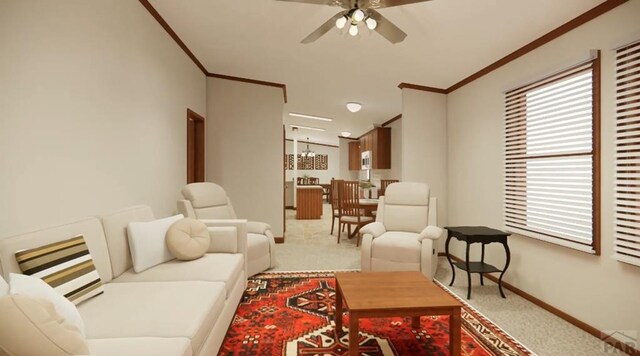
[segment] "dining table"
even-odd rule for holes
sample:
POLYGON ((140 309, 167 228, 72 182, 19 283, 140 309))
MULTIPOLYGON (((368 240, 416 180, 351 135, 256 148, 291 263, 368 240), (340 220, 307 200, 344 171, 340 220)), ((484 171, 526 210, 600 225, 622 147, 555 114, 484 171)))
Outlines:
POLYGON ((378 204, 379 199, 369 199, 363 198, 365 199, 359 199, 359 203, 360 207, 364 212, 365 217, 366 216, 373 216, 373 212, 377 210, 378 204))
MULTIPOLYGON (((373 212, 377 210, 378 203, 378 199, 373 199, 361 198, 363 199, 359 199, 359 205, 365 216, 373 217, 373 212)), ((360 227, 358 226, 352 233, 349 237, 354 237, 359 231, 360 227)))

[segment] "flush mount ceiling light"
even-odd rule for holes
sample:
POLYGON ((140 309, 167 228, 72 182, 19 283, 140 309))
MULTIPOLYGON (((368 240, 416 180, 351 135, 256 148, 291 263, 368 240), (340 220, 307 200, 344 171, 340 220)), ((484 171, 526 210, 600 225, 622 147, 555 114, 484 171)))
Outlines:
POLYGON ((361 110, 362 106, 360 103, 352 102, 348 102, 346 105, 347 109, 351 112, 353 113, 357 112, 361 110))
POLYGON ((351 136, 351 132, 347 131, 343 131, 340 133, 342 137, 349 137, 351 136))
POLYGON ((330 122, 334 120, 331 118, 318 116, 305 114, 290 112, 289 115, 292 116, 298 117, 311 119, 323 121, 327 121, 330 122))
POLYGON ((300 125, 290 125, 290 127, 294 128, 310 130, 317 131, 327 131, 323 128, 313 127, 304 126, 300 125))

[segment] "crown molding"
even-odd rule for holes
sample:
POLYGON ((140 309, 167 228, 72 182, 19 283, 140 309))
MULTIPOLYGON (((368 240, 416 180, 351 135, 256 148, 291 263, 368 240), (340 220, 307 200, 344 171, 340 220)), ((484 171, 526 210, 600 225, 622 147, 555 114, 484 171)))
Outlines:
POLYGON ((630 0, 607 0, 602 3, 578 16, 518 49, 493 63, 485 67, 445 89, 438 88, 408 83, 401 83, 397 86, 401 89, 405 88, 445 94, 448 94, 482 77, 507 64, 557 38, 590 21, 600 16, 629 1, 630 0))
POLYGON ((571 20, 547 33, 504 57, 469 76, 465 78, 446 89, 446 93, 450 93, 462 87, 507 64, 528 53, 559 37, 584 24, 594 19, 627 2, 629 0, 608 0, 578 16, 571 20))
POLYGON ((187 55, 206 76, 208 73, 206 69, 193 53, 179 37, 177 34, 151 4, 148 0, 138 0, 151 15, 165 30, 170 36, 187 55))
POLYGON ((398 85, 398 88, 403 89, 411 89, 424 91, 438 93, 443 94, 447 94, 447 90, 445 89, 438 88, 408 83, 403 82, 398 85))
MULTIPOLYGON (((482 77, 553 40, 590 21, 600 16, 629 1, 630 0, 606 0, 606 1, 569 21, 540 37, 493 63, 454 84, 448 88, 444 89, 403 82, 397 86, 401 89, 411 89, 444 94, 448 94, 482 77)), ((285 84, 271 82, 238 77, 208 72, 204 66, 151 4, 148 0, 138 0, 142 5, 161 26, 196 65, 207 77, 211 77, 248 83, 282 88, 284 101, 286 103, 288 102, 287 93, 285 84)))
POLYGON ((398 120, 402 118, 402 114, 399 114, 394 117, 390 119, 382 124, 382 127, 385 127, 398 120))
POLYGON ((287 103, 287 97, 286 86, 285 84, 266 81, 252 79, 240 77, 225 75, 213 73, 207 73, 207 77, 217 78, 227 80, 237 81, 241 82, 254 84, 274 87, 281 88, 283 91, 284 102, 287 103))
POLYGON ((209 72, 193 53, 180 38, 177 34, 152 5, 148 0, 138 0, 150 14, 161 26, 202 72, 205 76, 254 84, 259 85, 263 85, 282 88, 284 101, 287 104, 287 98, 286 85, 284 84, 264 81, 218 74, 209 72))

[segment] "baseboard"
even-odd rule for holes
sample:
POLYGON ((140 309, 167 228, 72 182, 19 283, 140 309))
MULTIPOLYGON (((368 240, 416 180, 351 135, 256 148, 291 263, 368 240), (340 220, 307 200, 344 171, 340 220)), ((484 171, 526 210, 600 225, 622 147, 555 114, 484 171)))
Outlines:
POLYGON ((280 243, 284 243, 285 239, 284 241, 284 236, 280 236, 282 237, 274 237, 275 243, 280 244, 280 243))
MULTIPOLYGON (((541 300, 518 288, 508 283, 503 281, 502 286, 506 289, 514 293, 572 324, 590 334, 602 340, 613 347, 633 356, 640 356, 640 350, 634 348, 592 326, 541 300)), ((498 284, 498 278, 490 274, 485 274, 484 277, 498 284)), ((463 262, 463 260, 451 254, 451 259, 459 262, 463 262)), ((438 256, 446 256, 446 253, 440 252, 438 256)))

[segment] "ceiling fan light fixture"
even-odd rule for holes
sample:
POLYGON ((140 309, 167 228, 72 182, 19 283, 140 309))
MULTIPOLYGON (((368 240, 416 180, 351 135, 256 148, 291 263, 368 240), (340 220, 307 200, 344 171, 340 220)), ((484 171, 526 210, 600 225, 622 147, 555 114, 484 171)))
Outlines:
POLYGON ((370 30, 375 30, 375 29, 377 26, 377 21, 374 19, 370 17, 368 17, 365 21, 365 22, 367 26, 370 30))
POLYGON ((348 21, 346 16, 342 16, 336 20, 336 27, 339 29, 343 29, 348 21))
POLYGON ((353 13, 352 18, 355 22, 359 22, 365 19, 365 15, 364 11, 360 9, 356 9, 353 13))
POLYGON ((362 109, 362 105, 360 103, 354 102, 348 102, 346 105, 347 109, 351 112, 354 113, 359 111, 362 109))
POLYGON ((358 35, 358 28, 356 24, 352 24, 349 29, 349 34, 354 37, 358 35))

